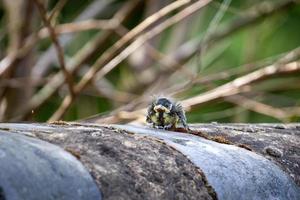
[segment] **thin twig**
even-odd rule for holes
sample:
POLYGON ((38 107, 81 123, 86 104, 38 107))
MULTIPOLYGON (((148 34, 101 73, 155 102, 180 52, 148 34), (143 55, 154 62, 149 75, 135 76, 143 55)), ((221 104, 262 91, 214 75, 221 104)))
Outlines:
POLYGON ((33 87, 41 86, 47 82, 47 78, 43 78, 25 77, 17 77, 19 78, 14 77, 16 78, 2 79, 0 81, 0 88, 4 87, 15 88, 33 87), (24 82, 28 83, 29 84, 24 84, 24 82))
MULTIPOLYGON (((13 118, 13 121, 23 119, 30 115, 32 110, 35 110, 45 103, 64 83, 65 79, 62 73, 60 71, 50 79, 48 83, 33 96, 29 102, 19 114, 13 118)), ((92 57, 98 49, 100 47, 112 36, 113 32, 112 30, 108 30, 103 33, 100 33, 97 35, 78 51, 74 57, 68 62, 69 70, 73 75, 82 65, 84 63, 92 57)), ((131 1, 125 4, 113 17, 114 20, 119 22, 119 24, 123 23, 128 17, 134 8, 138 5, 139 1, 134 1, 136 2, 131 1)))
MULTIPOLYGON (((199 42, 194 41, 190 41, 185 44, 171 55, 169 56, 179 63, 184 63, 197 53, 198 49, 201 49, 201 45, 211 44, 209 46, 216 42, 233 34, 239 30, 253 24, 258 22, 268 16, 272 16, 272 15, 291 7, 295 2, 291 0, 285 1, 274 5, 272 4, 268 4, 268 9, 261 9, 267 5, 264 3, 249 9, 245 13, 242 17, 235 20, 227 28, 222 31, 216 33, 207 38, 207 40, 199 42)), ((107 118, 99 119, 99 122, 109 122, 109 118, 113 118, 113 121, 119 121, 114 117, 109 117, 107 118)), ((161 73, 155 76, 155 80, 148 82, 150 83, 157 80, 164 73, 161 73)), ((117 110, 112 113, 117 113, 117 110)), ((189 84, 191 83, 186 83, 189 84)))
MULTIPOLYGON (((42 39, 49 37, 49 32, 47 27, 46 27, 32 34, 26 38, 24 44, 15 54, 9 55, 8 55, 0 61, 0 77, 4 75, 6 72, 11 66, 16 59, 20 58, 25 57, 30 50, 42 39)), ((64 24, 57 25, 56 27, 51 27, 55 30, 56 34, 71 33, 72 31, 67 29, 70 27, 74 29, 72 30, 75 32, 90 30, 85 26, 85 22, 87 25, 89 20, 79 22, 80 28, 74 28, 74 25, 77 25, 77 22, 64 24)), ((48 21, 50 21, 55 18, 57 14, 64 5, 65 0, 63 0, 58 2, 51 12, 48 21)), ((113 22, 107 22, 107 23, 111 23, 111 25, 106 24, 105 20, 96 25, 95 23, 94 26, 88 27, 91 29, 95 29, 97 25, 97 29, 101 28, 100 27, 99 24, 102 23, 104 29, 109 29, 111 28, 109 27, 115 23, 113 22)))
MULTIPOLYGON (((243 15, 236 19, 231 23, 226 28, 208 36, 206 40, 193 39, 187 42, 180 47, 174 52, 166 57, 174 61, 175 65, 170 64, 169 67, 173 70, 165 71, 161 71, 148 79, 146 84, 141 84, 137 86, 134 91, 139 91, 141 87, 146 88, 159 80, 166 81, 167 77, 171 77, 172 74, 176 72, 179 66, 185 63, 189 60, 194 56, 201 50, 203 46, 210 48, 216 43, 221 40, 233 34, 242 29, 252 25, 262 20, 288 8, 292 7, 296 3, 292 0, 288 0, 276 4, 268 3, 264 2, 245 11, 243 15), (267 5, 268 9, 264 9, 267 5)), ((188 84, 193 84, 193 80, 192 78, 188 84)), ((161 60, 163 63, 168 61, 161 60)))
MULTIPOLYGON (((14 54, 10 54, 8 55, 0 61, 0 77, 4 75, 6 72, 13 64, 16 60, 16 59, 21 58, 27 55, 30 51, 41 38, 42 40, 42 36, 49 36, 48 34, 39 36, 39 33, 35 32, 26 38, 24 44, 19 48, 17 52, 14 52, 14 54)), ((60 1, 59 1, 53 10, 52 10, 48 20, 51 21, 52 18, 56 16, 54 16, 56 12, 57 14, 64 5, 67 0, 62 0, 60 1)), ((40 30, 42 31, 43 30, 44 33, 47 28, 44 29, 40 30)))
POLYGON ((232 108, 224 109, 220 110, 206 113, 201 113, 201 118, 204 119, 206 120, 204 121, 214 121, 219 119, 223 119, 229 117, 239 114, 246 110, 240 107, 236 108, 234 107, 230 107, 232 108))
MULTIPOLYGON (((32 67, 32 74, 36 76, 42 76, 49 71, 56 62, 58 62, 57 59, 54 45, 53 44, 49 46, 48 47, 48 48, 40 54, 35 63, 32 67)), ((116 0, 111 0, 99 1, 95 0, 97 1, 87 1, 91 3, 83 3, 87 5, 84 8, 72 21, 81 21, 93 18, 97 16, 103 12, 105 12, 105 9, 109 9, 109 8, 114 5, 111 4, 116 0)), ((64 48, 68 44, 74 39, 75 35, 66 35, 60 39, 60 45, 64 48)), ((71 1, 71 7, 74 2, 74 1, 71 1)))
POLYGON ((240 10, 236 8, 230 6, 228 7, 224 7, 223 2, 213 1, 212 4, 212 6, 218 9, 226 10, 227 11, 235 15, 241 15, 243 11, 240 10))
POLYGON ((259 102, 243 96, 241 95, 233 95, 235 96, 230 96, 225 98, 226 101, 230 102, 239 106, 258 113, 272 117, 284 122, 288 122, 288 120, 292 115, 292 113, 289 113, 284 110, 280 108, 276 108, 272 106, 259 102))
POLYGON ((56 21, 58 16, 60 12, 63 8, 67 2, 69 0, 59 0, 56 4, 55 6, 50 13, 48 19, 51 24, 55 24, 55 20, 56 21))
POLYGON ((254 83, 273 76, 298 72, 300 71, 300 67, 299 63, 295 62, 291 62, 287 64, 277 64, 269 66, 263 68, 229 82, 210 91, 204 93, 195 97, 190 98, 186 100, 182 101, 182 105, 189 110, 191 107, 199 106, 202 104, 215 100, 237 94, 241 92, 244 86, 254 83))
POLYGON ((271 17, 271 16, 294 6, 297 3, 293 0, 287 0, 285 1, 281 1, 275 4, 274 3, 264 2, 245 11, 243 15, 238 18, 231 23, 222 30, 216 32, 210 35, 204 40, 195 39, 186 43, 187 44, 181 46, 184 48, 179 49, 170 57, 184 63, 191 58, 201 50, 203 46, 210 47, 217 42, 233 34, 258 22, 259 22, 267 17, 271 17))
POLYGON ((0 77, 4 75, 3 74, 7 73, 6 72, 12 65, 16 59, 17 55, 17 52, 14 52, 8 55, 0 61, 0 77))
POLYGON ((146 47, 148 51, 149 49, 149 53, 153 59, 155 59, 162 67, 163 65, 162 71, 161 69, 159 73, 163 73, 172 71, 176 71, 181 70, 182 73, 188 77, 188 79, 194 79, 195 77, 195 73, 191 72, 185 64, 181 64, 175 60, 174 60, 158 50, 149 44, 146 43, 146 47))
MULTIPOLYGON (((57 26, 53 27, 54 30, 57 35, 61 34, 78 32, 96 29, 99 30, 111 30, 115 29, 118 25, 119 24, 118 21, 112 19, 110 20, 98 20, 90 19, 84 21, 68 23, 56 25, 57 26)), ((49 36, 49 30, 46 28, 44 28, 39 31, 38 36, 40 39, 45 38, 49 36)))
POLYGON ((12 54, 9 54, 4 58, 0 61, 0 77, 4 75, 11 67, 16 60, 24 57, 29 53, 38 41, 39 39, 37 35, 37 33, 33 33, 25 39, 25 41, 22 47, 12 54))
MULTIPOLYGON (((93 95, 102 96, 113 101, 124 103, 127 103, 138 97, 137 95, 124 92, 117 90, 108 80, 104 79, 101 79, 103 80, 97 82, 93 82, 93 85, 96 90, 97 93, 95 94, 93 95)), ((93 93, 95 93, 94 90, 90 92, 93 93)))
MULTIPOLYGON (((291 112, 286 112, 289 110, 280 109, 276 109, 270 106, 248 99, 245 103, 237 102, 236 98, 232 99, 231 96, 236 96, 240 93, 244 91, 242 87, 255 83, 261 80, 266 79, 283 74, 288 74, 298 72, 300 72, 300 66, 298 62, 293 62, 287 64, 283 66, 276 72, 272 69, 274 65, 266 67, 262 70, 257 70, 261 76, 256 76, 256 79, 249 79, 251 76, 254 77, 255 72, 242 77, 228 83, 215 89, 195 97, 181 101, 184 108, 188 111, 195 107, 200 106, 219 99, 223 98, 226 100, 253 111, 257 112, 274 117, 282 121, 286 122, 290 117, 295 116, 299 116, 300 114, 299 110, 291 112), (236 80, 237 87, 233 84, 236 80), (244 78, 249 80, 247 81, 243 81, 244 78), (238 82, 243 83, 241 86, 238 82), (254 107, 258 105, 259 108, 254 107), (274 110, 268 113, 272 109, 274 110), (227 86, 231 85, 231 87, 227 86), (263 110, 260 109, 263 108, 263 110)), ((143 116, 145 116, 146 108, 130 111, 123 111, 121 110, 113 115, 101 117, 95 117, 92 121, 99 123, 117 123, 124 122, 124 120, 127 120, 127 117, 123 118, 125 116, 129 116, 134 121, 141 118, 143 116)))
MULTIPOLYGON (((129 32, 122 38, 96 61, 96 62, 76 86, 75 92, 78 93, 86 87, 90 83, 97 72, 103 77, 129 55, 148 40, 161 32, 175 23, 196 11, 210 2, 212 0, 206 0, 197 2, 180 12, 143 35, 144 36, 140 37, 134 42, 126 48, 126 45, 135 38, 140 35, 152 25, 165 16, 174 10, 183 6, 189 3, 191 1, 182 1, 178 0, 178 1, 172 3, 162 9, 144 20, 143 22, 129 32), (124 48, 125 48, 119 55, 116 55, 124 48), (103 65, 103 68, 99 71, 99 70, 103 65)), ((61 105, 58 109, 48 121, 54 121, 60 119, 72 103, 72 99, 69 94, 63 101, 61 105)))
POLYGON ((64 53, 62 48, 60 45, 55 32, 48 19, 47 20, 47 15, 46 10, 43 5, 39 0, 33 0, 37 7, 44 23, 45 25, 48 29, 52 40, 56 49, 59 62, 60 65, 65 77, 66 77, 67 83, 69 90, 70 94, 73 98, 74 94, 73 84, 72 77, 67 70, 65 64, 64 57, 64 53))
MULTIPOLYGON (((98 59, 91 69, 86 74, 82 79, 77 86, 78 90, 81 91, 93 78, 96 73, 100 74, 104 73, 105 74, 109 72, 113 68, 123 60, 131 53, 146 42, 148 40, 158 34, 165 29, 170 26, 177 22, 181 20, 172 20, 179 17, 179 15, 174 16, 168 20, 168 23, 163 23, 156 27, 152 30, 146 33, 135 41, 124 50, 123 49, 134 39, 140 35, 151 26, 159 20, 174 10, 183 6, 189 3, 191 1, 177 1, 171 4, 170 4, 147 18, 141 23, 136 27, 129 32, 123 37, 112 47, 101 57, 98 59), (119 53, 122 49, 123 51, 119 53), (100 70, 101 66, 103 68, 100 70)), ((203 3, 201 1, 201 5, 207 3, 204 0, 203 3)), ((102 77, 98 75, 97 77, 102 77)))
POLYGON ((241 76, 250 73, 254 70, 258 69, 265 66, 273 64, 278 58, 286 54, 280 54, 282 55, 278 55, 269 57, 257 62, 253 62, 245 64, 219 72, 208 75, 199 75, 195 78, 193 80, 189 80, 184 83, 180 85, 176 85, 166 89, 166 93, 171 95, 172 96, 180 96, 180 93, 183 93, 192 87, 200 85, 203 86, 212 85, 213 81, 217 81, 224 80, 232 78, 232 76, 241 76), (247 67, 249 66, 253 66, 251 68, 247 67))
MULTIPOLYGON (((215 32, 217 27, 227 10, 231 2, 231 0, 223 0, 223 2, 218 11, 215 15, 213 19, 211 21, 202 39, 203 40, 207 40, 208 36, 215 32)), ((199 70, 203 69, 203 55, 204 55, 207 48, 207 45, 202 45, 202 48, 201 48, 199 57, 200 61, 200 68, 199 70)))
MULTIPOLYGON (((174 71, 174 67, 176 67, 176 69, 182 69, 183 73, 191 79, 195 78, 194 77, 194 74, 183 64, 181 64, 169 57, 163 53, 162 53, 154 47, 148 42, 146 42, 145 45, 147 51, 146 53, 154 60, 162 66, 163 66, 162 73, 163 73, 166 71, 174 71)), ((119 35, 123 35, 129 32, 129 30, 121 25, 114 31, 119 35)), ((94 81, 95 81, 99 78, 96 77, 94 81)), ((161 75, 161 71, 157 73, 161 75)), ((146 74, 150 74, 148 73, 146 72, 146 74)))
MULTIPOLYGON (((5 6, 7 10, 7 21, 6 25, 8 30, 7 39, 8 37, 7 51, 6 49, 7 57, 3 59, 6 62, 1 62, 0 67, 1 75, 3 75, 2 79, 6 78, 6 79, 10 78, 14 76, 23 77, 30 75, 31 70, 29 61, 33 56, 32 52, 29 52, 27 57, 23 59, 16 60, 16 56, 19 49, 22 45, 24 39, 31 30, 32 27, 29 25, 32 21, 33 17, 32 12, 33 3, 29 1, 11 1, 7 0, 3 1, 5 6)), ((26 87, 21 90, 5 87, 0 89, 0 104, 7 102, 4 111, 3 116, 0 116, 1 120, 6 120, 12 116, 24 103, 28 101, 28 98, 31 93, 31 88, 26 87)), ((23 85, 28 85, 25 81, 23 85)))
MULTIPOLYGON (((300 64, 297 62, 290 62, 288 61, 298 60, 300 56, 300 48, 297 48, 289 53, 281 59, 275 64, 267 66, 245 75, 235 79, 225 84, 214 89, 197 96, 184 100, 181 102, 184 108, 188 111, 193 107, 195 107, 206 104, 213 101, 217 100, 221 98, 229 97, 233 95, 236 95, 244 91, 245 86, 247 86, 272 77, 287 74, 296 73, 300 73, 300 64), (287 62, 287 64, 283 64, 283 62, 287 62)), ((121 116, 117 114, 123 110, 118 108, 118 111, 114 112, 113 111, 114 115, 106 116, 96 119, 96 116, 93 120, 98 123, 117 123, 123 120, 121 116)), ((137 117, 136 119, 140 116, 145 114, 146 108, 136 110, 132 111, 126 111, 127 115, 131 114, 132 118, 137 117)))

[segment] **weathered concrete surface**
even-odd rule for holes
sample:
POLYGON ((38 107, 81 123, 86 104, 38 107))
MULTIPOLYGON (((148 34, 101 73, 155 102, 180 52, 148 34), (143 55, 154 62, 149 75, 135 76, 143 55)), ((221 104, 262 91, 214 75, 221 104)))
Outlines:
POLYGON ((122 130, 102 126, 82 124, 71 124, 59 123, 56 125, 1 124, 0 129, 6 129, 12 132, 17 132, 21 134, 27 134, 45 140, 62 147, 77 157, 91 173, 100 188, 103 195, 103 199, 170 199, 216 199, 216 195, 214 191, 208 184, 202 171, 198 168, 188 159, 184 155, 173 148, 154 138, 130 133, 122 130))
POLYGON ((9 124, 0 124, 0 129, 5 129, 12 132, 29 135, 49 141, 62 147, 77 157, 88 169, 100 187, 105 199, 204 199, 215 198, 214 189, 220 199, 300 199, 300 189, 291 178, 299 177, 300 171, 295 170, 291 173, 286 173, 273 163, 277 163, 283 169, 292 169, 289 164, 299 164, 298 125, 271 125, 205 124, 190 126, 195 130, 214 136, 222 136, 236 144, 245 144, 251 147, 252 152, 236 146, 218 143, 193 135, 168 131, 164 131, 142 127, 124 126, 114 126, 118 129, 92 124, 81 124, 60 122, 55 125, 9 124), (204 172, 204 174, 181 154, 182 153, 204 172), (283 162, 278 162, 276 158, 281 158, 283 162), (276 137, 271 140, 273 131, 276 137), (214 188, 210 188, 209 183, 214 188))
POLYGON ((143 128, 125 125, 115 125, 115 127, 129 131, 136 134, 157 137, 182 152, 189 158, 199 167, 203 170, 209 182, 213 187, 217 193, 219 199, 226 199, 230 200, 235 199, 284 199, 282 200, 291 199, 297 200, 300 199, 300 189, 287 174, 286 174, 276 165, 263 157, 245 149, 232 145, 222 144, 207 140, 200 137, 184 133, 157 130, 148 128, 143 128))
POLYGON ((196 124, 191 126, 192 129, 206 133, 212 136, 223 136, 228 140, 236 144, 244 144, 248 146, 255 152, 263 156, 277 164, 279 166, 287 173, 289 174, 299 187, 300 185, 300 124, 231 124, 220 124, 215 123, 211 124, 196 124))
POLYGON ((49 143, 22 135, 6 131, 0 130, 0 200, 39 200, 43 199, 48 200, 53 200, 62 199, 67 200, 86 199, 90 200, 97 199, 101 199, 101 196, 97 186, 88 172, 78 160, 62 149, 49 143))

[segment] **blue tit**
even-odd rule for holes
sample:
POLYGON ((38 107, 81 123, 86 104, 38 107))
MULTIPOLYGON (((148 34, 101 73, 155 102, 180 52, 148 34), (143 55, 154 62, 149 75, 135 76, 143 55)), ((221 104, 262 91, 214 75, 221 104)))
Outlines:
POLYGON ((185 113, 180 103, 176 103, 164 97, 162 97, 155 100, 149 105, 147 113, 146 122, 150 123, 154 128, 165 129, 176 129, 180 123, 186 130, 188 127, 187 125, 185 113))

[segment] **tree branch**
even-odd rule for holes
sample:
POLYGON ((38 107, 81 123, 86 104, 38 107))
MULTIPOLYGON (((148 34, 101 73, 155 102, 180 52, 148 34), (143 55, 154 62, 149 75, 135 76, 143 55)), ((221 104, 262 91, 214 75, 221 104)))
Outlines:
MULTIPOLYGON (((96 62, 90 69, 76 86, 76 94, 83 90, 92 80, 96 73, 99 71, 98 78, 99 74, 103 77, 115 67, 131 53, 146 42, 148 40, 160 33, 167 28, 181 20, 209 3, 212 0, 208 0, 197 2, 180 12, 143 35, 130 45, 126 48, 125 48, 128 43, 140 35, 151 26, 159 20, 174 10, 183 6, 189 3, 191 1, 177 1, 172 3, 162 9, 149 17, 129 32, 122 38, 96 61, 96 62), (123 48, 124 50, 119 54, 119 53, 123 48), (104 67, 101 69, 102 65, 104 67)), ((58 109, 48 121, 54 121, 60 119, 72 103, 72 99, 69 94, 63 101, 61 105, 58 109)))
MULTIPOLYGON (((64 83, 65 79, 62 73, 59 72, 51 78, 45 86, 41 89, 33 96, 29 102, 12 120, 18 120, 23 119, 30 115, 32 110, 36 110, 48 100, 64 83)), ((114 30, 108 30, 103 33, 100 33, 92 39, 83 47, 76 54, 67 64, 69 67, 70 73, 74 74, 82 65, 84 63, 94 55, 98 50, 109 38, 112 34, 114 30)), ((121 24, 126 20, 132 11, 138 4, 139 0, 134 3, 131 1, 127 3, 114 15, 112 20, 117 21, 121 24)))
MULTIPOLYGON (((298 60, 300 57, 300 48, 297 48, 289 53, 285 56, 283 58, 279 59, 277 63, 258 69, 253 72, 247 74, 207 92, 191 98, 181 101, 183 107, 188 111, 193 108, 197 107, 222 98, 226 98, 240 93, 245 91, 245 86, 247 86, 269 78, 282 75, 300 72, 300 66, 299 62, 294 62, 294 60, 298 60)), ((124 109, 119 109, 111 115, 107 116, 100 117, 95 116, 86 120, 98 123, 117 123, 121 121, 127 120, 132 121, 144 122, 144 116, 147 108, 143 108, 132 111, 124 111, 124 109), (130 116, 130 119, 127 118, 130 116)), ((293 112, 292 115, 297 115, 299 112, 293 112)))
POLYGON ((260 81, 264 79, 279 75, 300 72, 300 66, 298 62, 293 62, 294 60, 298 60, 300 56, 300 48, 297 48, 282 59, 279 60, 276 64, 265 67, 257 70, 244 76, 238 78, 214 89, 192 98, 182 101, 182 105, 189 110, 192 107, 199 106, 210 101, 230 96, 240 93, 244 86, 260 81))
POLYGON ((44 23, 46 27, 47 27, 50 34, 50 36, 53 42, 56 49, 59 62, 60 65, 65 77, 67 81, 68 88, 71 96, 74 96, 74 92, 73 85, 72 77, 67 70, 65 64, 64 57, 64 53, 62 48, 60 45, 56 35, 55 31, 51 25, 49 19, 48 21, 46 10, 43 5, 39 0, 33 0, 37 7, 44 23))

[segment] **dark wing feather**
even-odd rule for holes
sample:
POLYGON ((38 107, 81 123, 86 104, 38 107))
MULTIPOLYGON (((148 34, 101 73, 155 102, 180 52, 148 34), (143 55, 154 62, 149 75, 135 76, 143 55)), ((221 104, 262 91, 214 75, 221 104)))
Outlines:
POLYGON ((146 122, 151 123, 152 122, 150 116, 153 115, 154 111, 154 109, 153 111, 155 104, 154 106, 154 102, 152 102, 151 105, 148 106, 147 113, 146 122))
POLYGON ((176 103, 175 108, 176 106, 176 113, 179 118, 180 121, 185 128, 187 128, 187 124, 186 120, 187 121, 184 110, 183 109, 180 103, 176 103))

